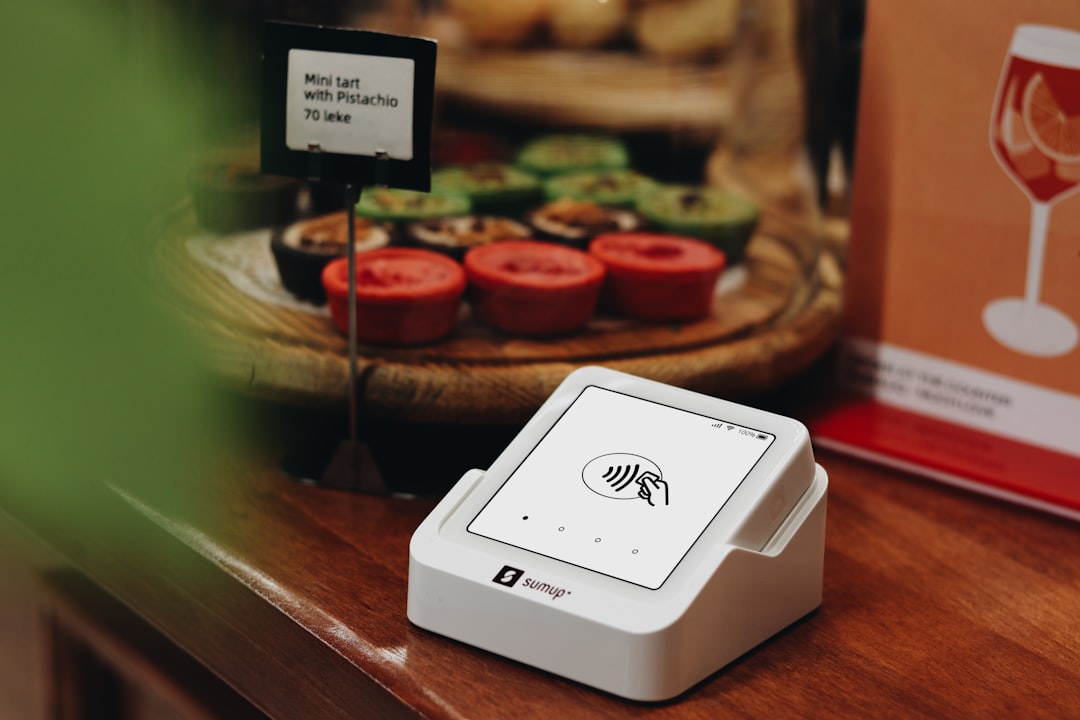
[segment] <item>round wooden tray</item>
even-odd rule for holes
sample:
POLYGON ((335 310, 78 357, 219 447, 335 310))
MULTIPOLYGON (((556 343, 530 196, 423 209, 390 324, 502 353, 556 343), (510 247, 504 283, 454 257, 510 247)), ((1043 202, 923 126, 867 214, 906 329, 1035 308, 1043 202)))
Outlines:
MULTIPOLYGON (((650 325, 598 315, 582 332, 559 339, 537 340, 498 335, 472 319, 466 304, 454 333, 444 341, 416 348, 359 347, 359 388, 365 411, 372 416, 428 422, 509 424, 525 421, 570 370, 582 365, 598 364, 715 395, 738 397, 768 389, 798 373, 820 355, 837 336, 840 305, 840 278, 836 259, 826 247, 809 263, 800 249, 766 227, 752 239, 744 262, 724 273, 709 318, 681 325, 650 325)), ((347 407, 348 367, 346 339, 333 328, 326 310, 297 302, 279 285, 269 248, 270 230, 226 236, 210 236, 199 228, 186 204, 167 220, 155 246, 155 266, 183 317, 197 326, 199 336, 206 339, 212 369, 231 386, 246 393, 287 402, 342 408, 347 407)))

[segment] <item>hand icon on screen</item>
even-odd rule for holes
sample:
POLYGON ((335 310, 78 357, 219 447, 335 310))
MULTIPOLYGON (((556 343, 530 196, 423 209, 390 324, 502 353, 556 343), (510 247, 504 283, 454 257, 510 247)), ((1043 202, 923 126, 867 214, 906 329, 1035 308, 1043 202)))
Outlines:
POLYGON ((650 506, 664 505, 668 505, 668 484, 658 476, 650 472, 643 472, 636 480, 639 485, 638 496, 648 502, 650 506))

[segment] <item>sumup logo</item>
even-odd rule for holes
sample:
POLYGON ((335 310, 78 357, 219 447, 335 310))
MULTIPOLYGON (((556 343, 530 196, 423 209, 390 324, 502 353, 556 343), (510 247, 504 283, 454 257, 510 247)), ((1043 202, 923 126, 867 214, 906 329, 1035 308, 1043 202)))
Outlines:
MULTIPOLYGON (((571 591, 564 588, 554 586, 549 583, 525 577, 522 587, 550 595, 552 601, 571 594, 571 591)), ((523 570, 509 566, 505 566, 493 577, 492 582, 509 587, 515 587, 524 574, 523 570)))
POLYGON ((493 582, 510 587, 515 586, 525 571, 509 566, 504 566, 493 579, 493 582))

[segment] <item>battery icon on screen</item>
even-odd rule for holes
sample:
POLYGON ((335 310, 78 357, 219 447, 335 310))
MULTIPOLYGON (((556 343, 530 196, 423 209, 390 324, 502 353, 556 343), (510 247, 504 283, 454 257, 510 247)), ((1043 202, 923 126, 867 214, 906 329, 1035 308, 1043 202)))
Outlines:
POLYGON ((762 439, 767 439, 767 435, 763 434, 764 433, 760 433, 757 435, 757 439, 761 440, 762 439))

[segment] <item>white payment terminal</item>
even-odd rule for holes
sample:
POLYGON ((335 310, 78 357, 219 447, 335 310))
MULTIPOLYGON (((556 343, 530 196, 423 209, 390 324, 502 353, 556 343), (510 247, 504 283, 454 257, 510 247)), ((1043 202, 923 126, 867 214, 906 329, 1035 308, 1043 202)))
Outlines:
POLYGON ((413 534, 410 547, 408 617, 417 626, 630 699, 652 701, 674 697, 817 607, 821 601, 827 476, 814 459, 807 429, 795 420, 597 366, 571 372, 487 471, 471 470, 456 484, 413 534))

